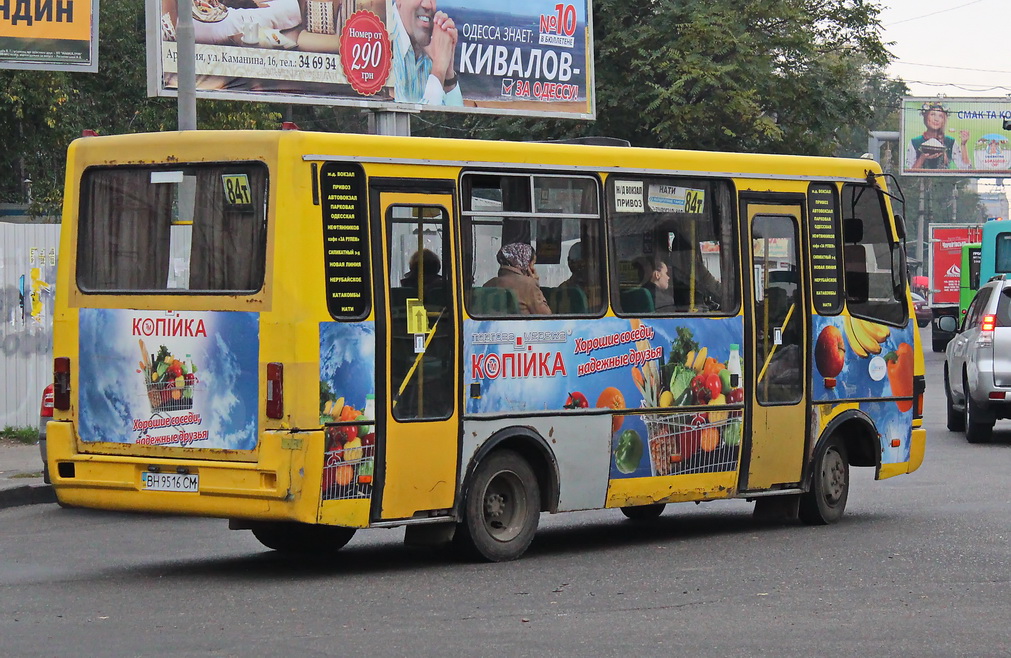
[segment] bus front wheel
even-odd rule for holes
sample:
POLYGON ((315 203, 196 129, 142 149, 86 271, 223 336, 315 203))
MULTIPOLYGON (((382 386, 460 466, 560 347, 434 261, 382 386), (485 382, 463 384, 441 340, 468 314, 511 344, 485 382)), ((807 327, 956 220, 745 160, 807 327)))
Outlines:
POLYGON ((357 531, 353 528, 292 522, 258 522, 251 525, 252 534, 266 547, 283 553, 324 554, 337 551, 348 543, 357 531))
POLYGON ((849 479, 848 460, 845 447, 837 436, 833 436, 823 444, 816 457, 810 490, 801 496, 799 507, 799 519, 807 525, 824 525, 834 523, 842 517, 848 497, 849 479))
POLYGON ((521 556, 529 546, 537 529, 540 512, 540 488, 534 472, 528 462, 512 450, 499 450, 482 460, 475 469, 464 505, 463 519, 456 531, 455 540, 469 555, 494 562, 513 560, 521 556))

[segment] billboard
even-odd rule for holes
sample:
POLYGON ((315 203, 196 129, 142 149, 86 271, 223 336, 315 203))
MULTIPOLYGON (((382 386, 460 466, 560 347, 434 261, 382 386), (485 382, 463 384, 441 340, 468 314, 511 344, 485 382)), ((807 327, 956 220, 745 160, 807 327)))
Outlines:
POLYGON ((98 0, 6 0, 0 7, 0 69, 19 69, 98 72, 98 0))
POLYGON ((1011 176, 1011 133, 1003 128, 1004 120, 1011 120, 1011 98, 904 98, 902 108, 900 154, 902 158, 901 175, 993 178, 1011 176))
MULTIPOLYGON (((197 97, 350 106, 403 111, 433 110, 595 119, 591 12, 590 0, 565 5, 553 0, 520 0, 504 5, 496 0, 272 0, 268 3, 249 0, 183 0, 192 5, 196 54, 197 97)), ((177 95, 177 0, 148 1, 148 94, 169 97, 177 95)))

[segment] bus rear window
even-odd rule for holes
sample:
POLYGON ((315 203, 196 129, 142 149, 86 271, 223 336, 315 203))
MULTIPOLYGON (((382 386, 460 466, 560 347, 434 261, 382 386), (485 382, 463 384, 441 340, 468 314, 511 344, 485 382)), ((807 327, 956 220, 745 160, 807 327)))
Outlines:
POLYGON ((142 167, 91 168, 83 175, 78 239, 77 284, 84 292, 185 292, 246 293, 258 291, 263 285, 266 235, 266 205, 267 169, 262 163, 232 163, 165 168, 142 167))

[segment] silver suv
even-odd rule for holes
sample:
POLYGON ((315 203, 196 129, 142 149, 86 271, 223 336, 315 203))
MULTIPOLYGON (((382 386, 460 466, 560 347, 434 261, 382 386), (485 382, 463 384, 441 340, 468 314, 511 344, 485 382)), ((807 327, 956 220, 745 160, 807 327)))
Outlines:
POLYGON ((999 274, 980 288, 970 304, 960 327, 956 327, 957 320, 953 317, 942 318, 948 326, 941 329, 958 332, 947 345, 944 376, 947 405, 947 428, 953 431, 965 431, 967 441, 971 443, 990 441, 995 421, 999 418, 1011 418, 1011 279, 999 274))

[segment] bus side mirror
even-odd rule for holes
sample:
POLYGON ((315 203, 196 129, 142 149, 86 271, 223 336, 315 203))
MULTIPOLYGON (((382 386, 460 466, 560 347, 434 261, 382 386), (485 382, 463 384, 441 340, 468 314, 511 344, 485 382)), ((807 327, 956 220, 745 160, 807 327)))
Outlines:
POLYGON ((957 319, 954 316, 946 315, 938 318, 938 328, 945 332, 953 332, 957 331, 958 325, 957 319))
POLYGON ((855 218, 849 218, 844 221, 843 231, 844 233, 844 240, 846 243, 855 244, 863 242, 863 223, 861 219, 855 218))
POLYGON ((896 231, 899 240, 904 241, 907 235, 906 230, 904 218, 901 214, 896 213, 894 216, 896 231))

